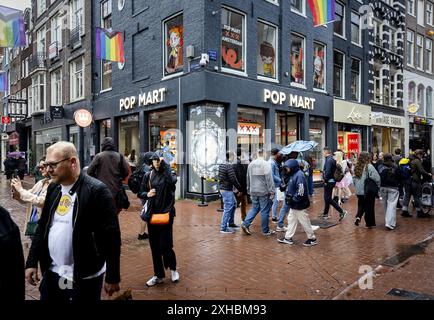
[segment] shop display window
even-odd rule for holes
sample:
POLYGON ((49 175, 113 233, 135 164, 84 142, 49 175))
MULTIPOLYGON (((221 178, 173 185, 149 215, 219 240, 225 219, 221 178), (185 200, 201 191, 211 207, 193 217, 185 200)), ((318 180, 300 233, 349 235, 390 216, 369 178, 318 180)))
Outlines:
POLYGON ((139 115, 130 115, 125 117, 121 117, 119 120, 119 152, 125 156, 125 158, 129 156, 132 150, 135 150, 137 156, 140 151, 140 145, 139 122, 139 115))
POLYGON ((224 8, 222 9, 221 20, 222 35, 221 42, 221 48, 222 68, 226 71, 234 70, 235 71, 245 72, 245 42, 244 38, 245 26, 245 15, 229 9, 224 8))
POLYGON ((258 76, 261 76, 274 79, 278 78, 277 77, 277 36, 277 29, 273 26, 262 22, 258 22, 258 46, 257 69, 258 76))
POLYGON ((318 145, 312 150, 307 154, 312 157, 313 161, 313 171, 314 169, 313 175, 314 181, 320 181, 322 178, 321 173, 323 169, 324 164, 323 149, 326 145, 326 123, 325 119, 317 117, 310 117, 309 139, 318 143, 318 145))
POLYGON ((275 143, 280 145, 283 147, 299 139, 298 120, 298 116, 292 113, 276 112, 275 125, 275 143))
POLYGON ((241 152, 241 161, 251 161, 255 157, 256 153, 259 148, 263 148, 264 142, 265 116, 265 111, 261 109, 250 108, 242 107, 238 107, 238 119, 237 132, 238 136, 237 141, 237 147, 241 152))
POLYGON ((164 57, 164 70, 166 76, 172 74, 179 72, 182 72, 183 66, 183 46, 184 39, 183 18, 183 14, 177 15, 164 22, 164 35, 165 33, 164 46, 165 50, 164 57))

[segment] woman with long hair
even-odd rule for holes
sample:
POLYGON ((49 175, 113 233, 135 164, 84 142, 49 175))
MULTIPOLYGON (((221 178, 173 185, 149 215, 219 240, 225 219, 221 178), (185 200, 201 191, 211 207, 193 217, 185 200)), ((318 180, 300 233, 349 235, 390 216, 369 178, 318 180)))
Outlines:
POLYGON ((139 197, 147 201, 148 206, 145 215, 145 219, 148 224, 149 241, 151 249, 154 271, 154 276, 147 281, 146 285, 150 287, 163 282, 165 277, 165 269, 169 268, 171 271, 171 278, 172 282, 176 282, 180 279, 176 267, 177 263, 175 253, 173 249, 173 224, 175 215, 175 193, 177 178, 176 174, 172 171, 169 165, 165 163, 163 156, 160 157, 156 152, 150 158, 152 170, 144 176, 142 184, 144 191, 140 193, 139 197), (168 213, 168 220, 158 223, 152 217, 157 214, 162 214, 167 217, 168 213))
POLYGON ((356 226, 359 226, 362 216, 365 215, 366 228, 371 228, 376 226, 375 219, 375 200, 378 195, 366 194, 365 196, 365 181, 368 177, 374 180, 380 189, 381 179, 376 169, 371 163, 371 157, 369 153, 365 152, 361 152, 355 168, 354 184, 355 184, 356 193, 358 200, 358 210, 355 223, 356 226))

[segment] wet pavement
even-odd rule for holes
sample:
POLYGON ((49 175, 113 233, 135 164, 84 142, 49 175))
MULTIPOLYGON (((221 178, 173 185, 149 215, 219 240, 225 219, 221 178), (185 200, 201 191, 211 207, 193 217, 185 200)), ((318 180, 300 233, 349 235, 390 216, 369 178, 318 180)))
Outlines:
MULTIPOLYGON (((376 228, 366 229, 363 221, 359 227, 354 226, 357 199, 353 196, 343 207, 350 213, 342 223, 338 223, 338 213, 332 209, 330 222, 337 225, 315 231, 319 244, 311 248, 302 246, 306 236, 300 225, 294 237, 295 245, 280 244, 276 240, 277 236, 283 237, 283 232, 266 238, 260 232, 260 215, 256 218, 251 228, 253 236, 246 236, 240 230, 233 234, 219 234, 219 228, 221 213, 217 212, 221 202, 214 202, 203 208, 198 207, 196 201, 186 200, 176 202, 177 215, 174 226, 174 249, 177 255, 180 283, 171 284, 169 271, 164 284, 150 288, 145 287, 145 283, 153 274, 152 264, 148 240, 136 240, 140 227, 140 203, 132 193, 128 192, 132 205, 128 211, 123 211, 119 216, 122 234, 121 291, 131 288, 133 299, 255 299, 413 299, 416 292, 425 297, 434 297, 434 245, 432 241, 434 234, 434 217, 426 219, 402 218, 398 212, 396 230, 388 231, 384 225, 384 214, 380 201, 376 206, 376 228), (413 293, 400 296, 388 294, 393 289, 413 293), (372 274, 372 287, 369 283, 372 274)), ((29 240, 24 235, 24 219, 25 207, 11 198, 7 181, 1 176, 0 181, 0 204, 10 211, 14 220, 22 230, 22 242, 27 256, 29 240)), ((322 190, 316 188, 313 203, 308 211, 312 220, 316 220, 323 209, 322 190)), ((26 285, 26 299, 38 299, 39 295, 37 288, 26 285)), ((31 187, 33 180, 26 176, 25 186, 31 187)), ((236 209, 236 224, 240 223, 240 210, 236 209)), ((275 229, 275 224, 269 223, 275 229)))

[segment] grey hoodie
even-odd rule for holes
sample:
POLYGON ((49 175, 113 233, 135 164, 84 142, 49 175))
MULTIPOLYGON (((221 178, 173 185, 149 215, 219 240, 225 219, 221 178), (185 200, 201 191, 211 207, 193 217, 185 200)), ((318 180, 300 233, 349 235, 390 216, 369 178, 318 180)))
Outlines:
POLYGON ((260 157, 250 163, 248 167, 247 174, 247 187, 248 193, 252 196, 270 196, 271 194, 275 194, 275 186, 272 173, 272 168, 270 162, 266 161, 261 157, 260 157))
POLYGON ((367 171, 368 173, 370 178, 372 178, 377 184, 380 189, 381 184, 381 180, 380 176, 375 168, 372 164, 368 164, 368 166, 367 170, 365 169, 363 173, 361 178, 354 176, 354 182, 356 191, 356 195, 364 195, 364 186, 365 180, 367 177, 367 171))

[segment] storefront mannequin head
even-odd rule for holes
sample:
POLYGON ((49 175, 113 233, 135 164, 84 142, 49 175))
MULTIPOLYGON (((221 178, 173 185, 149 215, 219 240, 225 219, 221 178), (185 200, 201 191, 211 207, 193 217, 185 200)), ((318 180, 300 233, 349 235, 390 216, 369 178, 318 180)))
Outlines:
POLYGON ((62 141, 54 144, 47 149, 47 153, 46 160, 44 164, 47 171, 51 176, 53 182, 64 185, 70 185, 74 184, 77 180, 80 174, 80 164, 77 152, 75 145, 69 142, 62 141))
POLYGON ((331 148, 327 147, 324 147, 323 150, 323 156, 325 157, 329 157, 327 156, 331 155, 331 148))

